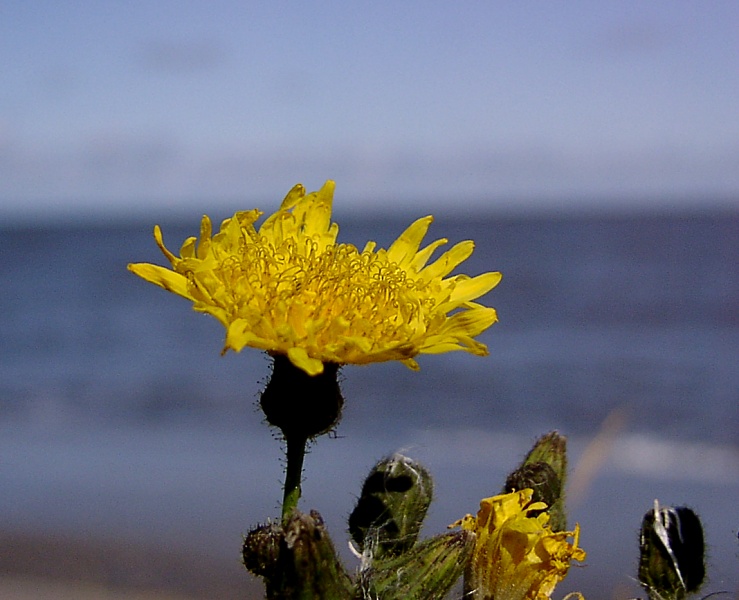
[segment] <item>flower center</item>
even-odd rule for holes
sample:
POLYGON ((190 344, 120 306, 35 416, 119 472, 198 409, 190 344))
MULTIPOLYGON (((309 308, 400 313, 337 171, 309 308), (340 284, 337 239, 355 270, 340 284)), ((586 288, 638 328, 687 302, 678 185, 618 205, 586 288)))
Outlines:
POLYGON ((315 240, 287 238, 277 248, 265 237, 244 238, 237 254, 224 259, 217 277, 224 289, 223 307, 236 318, 250 318, 257 314, 271 322, 280 336, 280 324, 287 324, 292 331, 283 331, 285 337, 311 337, 315 340, 336 341, 336 335, 367 338, 383 342, 413 339, 413 332, 426 331, 426 315, 430 315, 435 302, 425 282, 409 278, 407 272, 388 260, 384 252, 359 252, 355 246, 348 244, 334 244, 321 249, 315 240))

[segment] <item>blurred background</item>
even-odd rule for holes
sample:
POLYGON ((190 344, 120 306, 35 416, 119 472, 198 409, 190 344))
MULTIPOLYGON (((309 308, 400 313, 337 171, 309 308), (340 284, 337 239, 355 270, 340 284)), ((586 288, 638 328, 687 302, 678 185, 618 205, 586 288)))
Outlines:
POLYGON ((263 424, 255 403, 269 373, 269 361, 255 350, 219 357, 224 332, 216 321, 193 313, 188 303, 128 274, 127 262, 163 262, 150 233, 159 222, 171 250, 197 231, 203 212, 218 222, 240 208, 272 212, 294 182, 317 190, 328 177, 337 181, 335 212, 342 241, 361 246, 370 238, 386 246, 417 216, 436 215, 429 238, 475 239, 477 252, 460 269, 471 274, 500 269, 504 281, 483 300, 499 310, 500 322, 482 336, 492 356, 422 356, 420 374, 395 364, 343 369, 346 412, 335 439, 321 439, 307 456, 304 507, 321 510, 349 568, 357 566, 346 548, 345 520, 374 461, 398 449, 428 465, 436 477, 436 497, 425 532, 435 534, 496 492, 538 435, 555 428, 571 438, 570 516, 582 526, 588 566, 575 569, 559 589, 598 598, 634 597, 639 521, 655 501, 695 508, 706 525, 710 579, 703 591, 739 594, 739 409, 739 274, 739 7, 735 2, 566 3, 409 3, 83 2, 5 2, 0 5, 0 220, 2 235, 0 315, 0 591, 3 598, 259 598, 261 587, 238 566, 241 534, 279 511, 281 447, 263 424))

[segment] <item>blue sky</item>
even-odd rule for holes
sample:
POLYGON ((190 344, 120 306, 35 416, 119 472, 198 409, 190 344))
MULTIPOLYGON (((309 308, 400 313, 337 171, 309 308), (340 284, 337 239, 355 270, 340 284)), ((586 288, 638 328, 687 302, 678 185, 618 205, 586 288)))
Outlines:
POLYGON ((528 209, 615 207, 643 202, 672 205, 739 204, 739 2, 682 1, 456 2, 374 2, 114 1, 6 1, 0 7, 0 215, 71 215, 81 212, 130 214, 146 210, 203 212, 201 207, 218 205, 271 208, 296 181, 316 190, 328 177, 337 180, 337 209, 385 210, 399 205, 412 211, 449 208, 528 209))

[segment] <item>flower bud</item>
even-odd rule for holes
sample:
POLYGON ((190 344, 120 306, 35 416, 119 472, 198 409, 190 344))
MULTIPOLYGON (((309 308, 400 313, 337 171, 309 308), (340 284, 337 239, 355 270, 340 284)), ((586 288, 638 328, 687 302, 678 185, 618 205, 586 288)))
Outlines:
POLYGON ((308 515, 296 511, 284 525, 270 524, 257 527, 245 537, 243 552, 245 566, 254 574, 264 579, 267 600, 311 600, 315 598, 330 600, 345 600, 354 597, 353 584, 337 557, 333 544, 326 530, 321 516, 314 510, 308 515))
POLYGON ((682 600, 690 593, 696 592, 702 584, 705 576, 703 528, 699 517, 688 507, 660 507, 656 499, 654 508, 645 514, 640 533, 640 548, 639 581, 652 600, 682 600))
POLYGON ((528 488, 533 490, 532 502, 542 502, 551 507, 561 496, 561 481, 550 465, 544 462, 536 462, 523 465, 511 473, 506 480, 504 491, 508 493, 528 488))
POLYGON ((415 543, 432 498, 433 483, 430 473, 418 463, 400 454, 395 454, 377 463, 363 484, 361 495, 349 518, 349 531, 362 552, 368 551, 374 559, 386 555, 396 556, 412 548, 415 543))
POLYGON ((544 502, 547 506, 547 511, 550 516, 550 526, 553 531, 563 531, 567 529, 567 519, 564 503, 564 490, 567 466, 566 447, 566 438, 555 431, 543 436, 536 441, 533 447, 519 467, 508 476, 503 492, 508 493, 528 488, 533 490, 532 502, 544 502))
POLYGON ((244 538, 242 550, 243 563, 246 568, 255 575, 267 579, 274 577, 278 561, 280 545, 284 538, 284 531, 278 523, 268 523, 254 527, 244 538))
POLYGON ((273 371, 270 380, 261 396, 260 404, 269 424, 281 429, 286 439, 294 438, 307 440, 329 431, 337 425, 340 419, 344 401, 337 381, 338 365, 333 363, 325 363, 323 373, 312 376, 296 366, 284 355, 275 355, 273 371))
POLYGON ((342 599, 352 597, 353 587, 351 580, 345 571, 338 558, 321 516, 317 511, 311 511, 309 515, 296 513, 285 526, 285 550, 281 554, 281 566, 283 567, 290 594, 283 593, 280 598, 309 598, 342 599))

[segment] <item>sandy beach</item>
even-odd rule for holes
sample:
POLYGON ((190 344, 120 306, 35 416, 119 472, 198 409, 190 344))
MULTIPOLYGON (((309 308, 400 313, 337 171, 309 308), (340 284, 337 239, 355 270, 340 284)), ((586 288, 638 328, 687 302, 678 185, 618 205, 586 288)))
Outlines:
POLYGON ((53 581, 39 579, 16 577, 2 577, 0 581, 0 596, 5 600, 191 600, 190 597, 169 594, 162 592, 156 592, 116 590, 93 584, 53 581))
POLYGON ((7 600, 229 600, 259 599, 263 597, 261 584, 247 573, 235 558, 231 564, 222 564, 210 557, 197 556, 128 541, 105 539, 85 539, 55 534, 44 535, 37 532, 1 532, 0 537, 0 598, 7 600))

